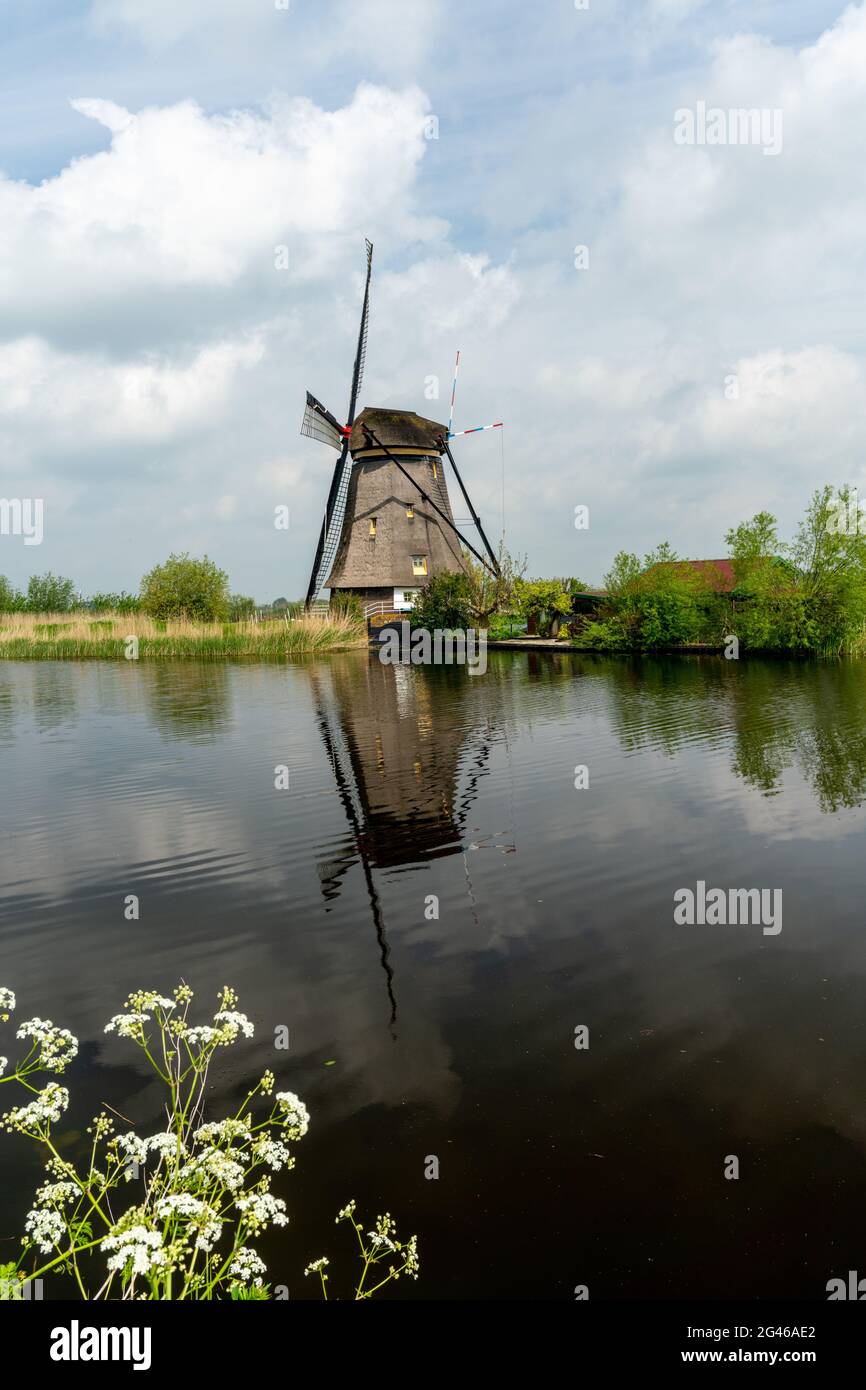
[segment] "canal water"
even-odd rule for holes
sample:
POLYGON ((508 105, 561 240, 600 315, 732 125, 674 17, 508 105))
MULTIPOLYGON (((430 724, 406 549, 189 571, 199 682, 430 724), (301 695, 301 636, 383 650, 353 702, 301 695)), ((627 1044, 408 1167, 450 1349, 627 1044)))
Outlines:
MULTIPOLYGON (((293 1172, 276 1180, 292 1219, 263 1246, 272 1278, 296 1298, 316 1296, 304 1265, 327 1254, 333 1294, 346 1293, 356 1266, 348 1229, 333 1218, 351 1197, 370 1220, 384 1209, 421 1242, 421 1278, 390 1287, 388 1298, 571 1299, 582 1284, 592 1298, 761 1297, 825 1298, 827 1280, 866 1268, 866 666, 695 657, 651 659, 491 651, 487 672, 384 666, 366 650, 282 665, 0 663, 0 983, 17 991, 19 1021, 35 1014, 72 1028, 83 1046, 65 1081, 74 1095, 68 1123, 80 1132, 105 1101, 148 1133, 159 1127, 158 1099, 131 1045, 102 1031, 132 988, 192 985, 204 1020, 220 985, 234 985, 257 1037, 228 1051, 210 1094, 216 1117, 269 1065, 313 1114, 293 1172), (759 923, 678 925, 674 893, 695 886, 782 890, 782 931, 769 935, 759 923), (140 898, 140 920, 125 920, 129 894, 140 898), (274 1051, 279 1028, 289 1028, 290 1050, 274 1051)), ((0 1261, 13 1257, 41 1170, 39 1156, 21 1136, 0 1134, 0 1261)))

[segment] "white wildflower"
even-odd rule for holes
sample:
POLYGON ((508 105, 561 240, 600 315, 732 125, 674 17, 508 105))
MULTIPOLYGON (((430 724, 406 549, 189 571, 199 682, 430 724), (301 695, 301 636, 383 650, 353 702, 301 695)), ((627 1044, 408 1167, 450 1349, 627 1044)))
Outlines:
POLYGON ((0 1013, 11 1012, 16 1008, 16 997, 13 991, 6 987, 0 987, 0 1013))
POLYGON ((282 1113, 281 1119, 290 1137, 297 1139, 302 1137, 307 1133, 309 1126, 309 1112, 304 1104, 293 1092, 281 1092, 276 1095, 275 1100, 282 1113))
POLYGON ((161 1198, 157 1203, 155 1209, 157 1217, 177 1215, 187 1219, 198 1232, 195 1244, 197 1248, 209 1253, 222 1232, 222 1223, 213 1210, 203 1201, 187 1193, 177 1193, 161 1198))
POLYGON ((19 1039, 30 1038, 40 1046, 39 1063, 42 1068, 61 1074, 78 1053, 78 1041, 69 1030, 57 1027, 48 1020, 34 1018, 21 1024, 16 1035, 19 1039))
POLYGON ((59 1181, 45 1184, 37 1190, 36 1201, 39 1206, 57 1205, 65 1205, 73 1199, 79 1197, 81 1193, 79 1186, 73 1181, 59 1181))
POLYGON ((179 1140, 177 1134, 171 1131, 165 1131, 149 1137, 144 1142, 148 1151, 158 1153, 164 1157, 174 1157, 178 1155, 183 1156, 186 1151, 185 1146, 179 1140))
POLYGON ((103 1031, 107 1033, 116 1031, 118 1036, 136 1039, 140 1037, 142 1023, 150 1022, 150 1016, 143 1012, 138 1011, 134 1013, 114 1015, 103 1031))
POLYGON ((220 1121, 209 1122, 199 1127, 193 1134, 196 1139, 203 1142, 212 1142, 224 1139, 232 1140, 237 1137, 241 1137, 245 1140, 250 1136, 250 1125, 248 1120, 243 1118, 230 1118, 220 1121))
POLYGON ((405 1273, 417 1281, 420 1264, 417 1247, 417 1235, 413 1235, 406 1244, 404 1251, 405 1269, 405 1273))
POLYGON ((182 1035, 187 1043, 195 1045, 206 1045, 220 1038, 221 1034, 220 1030, 207 1025, 202 1025, 185 1030, 182 1035))
POLYGON ((319 1272, 329 1265, 329 1261, 327 1257, 322 1257, 310 1263, 304 1270, 305 1277, 310 1274, 319 1272))
POLYGON ((229 1274, 244 1283, 252 1279, 256 1287, 262 1287, 262 1280, 261 1275, 266 1272, 266 1266, 255 1250, 249 1247, 242 1247, 237 1251, 229 1269, 229 1274))
POLYGON ((240 1031, 246 1037, 252 1037, 254 1033, 254 1025, 245 1014, 230 1010, 220 1010, 214 1016, 214 1021, 223 1024, 223 1032, 230 1036, 231 1040, 235 1039, 240 1031))
POLYGON ((8 1062, 8 1058, 4 1056, 0 1056, 0 1076, 4 1075, 8 1062))
MULTIPOLYGON (((30 1233, 31 1240, 36 1243, 42 1253, 51 1253, 61 1239, 65 1230, 65 1223, 61 1214, 55 1210, 45 1209, 37 1207, 29 1212, 25 1224, 25 1230, 30 1233)), ((28 1243, 25 1236, 24 1244, 28 1243)))
POLYGON ((184 1181, 203 1173, 216 1180, 231 1191, 236 1191, 241 1187, 245 1176, 243 1165, 219 1149, 211 1148, 199 1155, 181 1170, 180 1177, 184 1181))
POLYGON ((256 1230, 265 1227, 270 1223, 280 1226, 288 1225, 288 1219, 285 1214, 286 1204, 282 1199, 276 1198, 265 1189, 237 1198, 235 1202, 237 1209, 243 1213, 247 1225, 256 1230))
POLYGON ((133 996, 130 1001, 138 1010, 154 1009, 171 1010, 176 1007, 176 1001, 160 995, 154 991, 143 991, 133 996))
POLYGON ((100 1249, 104 1252, 114 1251, 107 1263, 109 1271, 127 1272, 128 1266, 132 1264, 132 1273, 146 1275, 151 1267, 163 1265, 166 1261, 166 1253, 162 1246, 162 1239, 159 1233, 149 1230, 144 1225, 135 1225, 121 1232, 108 1236, 101 1242, 100 1249))
POLYGON ((263 1135, 256 1139, 252 1146, 252 1153, 257 1161, 265 1164, 274 1171, 280 1171, 284 1166, 291 1170, 295 1165, 295 1161, 286 1145, 266 1135, 263 1135))
POLYGON ((146 1161, 147 1153, 146 1142, 133 1132, 130 1132, 117 1136, 115 1142, 118 1149, 130 1164, 135 1163, 143 1165, 146 1161))
POLYGON ((29 1131, 58 1120, 69 1104, 69 1093, 67 1089, 51 1081, 43 1091, 39 1092, 34 1100, 21 1107, 15 1107, 0 1118, 0 1122, 9 1130, 29 1131))
POLYGON ((352 1218, 356 1207, 356 1202, 353 1198, 338 1214, 335 1220, 335 1224, 340 1221, 352 1218))
POLYGON ((383 1247, 393 1252, 397 1252, 398 1248, 394 1241, 388 1236, 380 1232, 371 1232, 367 1232, 372 1244, 375 1248, 383 1247))

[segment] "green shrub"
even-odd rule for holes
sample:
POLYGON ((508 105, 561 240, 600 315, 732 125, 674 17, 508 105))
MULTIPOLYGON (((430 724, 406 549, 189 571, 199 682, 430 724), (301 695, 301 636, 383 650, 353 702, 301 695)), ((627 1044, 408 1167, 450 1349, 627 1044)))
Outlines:
POLYGON ((460 572, 444 572, 430 579, 416 600, 411 615, 413 624, 431 630, 464 630, 472 626, 472 615, 470 585, 467 576, 460 572))
POLYGON ((32 575, 28 583, 26 607, 29 612, 42 613, 56 612, 63 613, 71 611, 75 604, 75 588, 73 580, 49 573, 41 576, 32 575))
POLYGON ((166 562, 155 567, 141 581, 141 606, 143 611, 154 618, 165 619, 184 617, 202 621, 219 621, 228 617, 230 603, 228 575, 207 557, 195 560, 186 553, 178 554, 173 553, 166 562))

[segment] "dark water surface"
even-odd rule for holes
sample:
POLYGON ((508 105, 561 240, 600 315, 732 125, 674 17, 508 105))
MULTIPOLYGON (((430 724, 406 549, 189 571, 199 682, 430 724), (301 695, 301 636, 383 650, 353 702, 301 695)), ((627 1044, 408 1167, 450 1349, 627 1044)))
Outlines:
MULTIPOLYGON (((158 1103, 130 1045, 101 1031, 131 988, 192 984, 204 1017, 219 986, 232 983, 257 1027, 255 1041, 232 1049, 214 1086, 214 1116, 268 1065, 309 1104, 313 1120, 294 1171, 274 1186, 288 1200, 293 1223, 269 1244, 270 1277, 297 1298, 316 1295, 304 1264, 327 1253, 335 1294, 355 1270, 349 1230, 332 1219, 351 1196, 369 1216, 390 1209, 403 1235, 420 1235, 421 1280, 392 1289, 397 1298, 571 1297, 580 1283, 595 1297, 824 1297, 827 1279, 866 1268, 866 665, 491 653, 488 673, 385 667, 362 651, 289 666, 0 663, 0 982, 17 990, 19 1020, 36 1014, 72 1028, 83 1047, 65 1081, 74 1095, 68 1121, 84 1126, 105 1099, 145 1129, 158 1103), (701 878, 712 886, 782 888, 784 929, 674 925, 673 892, 701 878), (289 1026, 292 1050, 274 1053, 274 1028, 289 1026), (141 921, 124 920, 125 895, 141 897, 141 921), (274 790, 276 765, 290 767, 290 790, 274 790), (740 1157, 740 1181, 724 1179, 729 1154, 740 1157), (590 1027, 589 1051, 574 1049, 577 1026, 590 1027), (424 1179, 426 1156, 439 1157, 439 1181, 424 1179), (588 766, 590 789, 574 789, 576 765, 588 766), (438 921, 424 915, 430 894, 439 898, 438 921)), ((42 1170, 26 1140, 0 1134, 0 1260, 11 1257, 42 1170)))

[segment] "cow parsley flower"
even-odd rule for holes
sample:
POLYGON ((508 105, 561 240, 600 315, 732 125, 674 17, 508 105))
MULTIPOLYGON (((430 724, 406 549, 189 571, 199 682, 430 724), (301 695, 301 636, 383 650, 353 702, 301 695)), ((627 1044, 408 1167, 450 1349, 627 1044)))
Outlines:
POLYGON ((342 1220, 352 1219, 356 1206, 356 1202, 353 1198, 338 1214, 335 1220, 335 1224, 342 1220))
POLYGON ((69 1093, 67 1089, 51 1081, 45 1089, 38 1093, 34 1100, 21 1107, 15 1107, 0 1118, 0 1122, 10 1131, 28 1132, 58 1120, 69 1104, 69 1093))
POLYGON ((166 1261, 167 1255, 162 1246, 162 1239, 159 1233, 152 1231, 140 1224, 129 1227, 123 1231, 108 1236, 101 1242, 100 1249, 104 1252, 113 1251, 107 1263, 109 1271, 127 1272, 131 1264, 131 1273, 145 1275, 153 1267, 163 1265, 166 1261))
POLYGON ((262 1287, 262 1280, 261 1275, 266 1272, 266 1266, 255 1250, 249 1247, 242 1247, 237 1251, 229 1269, 229 1275, 245 1283, 252 1279, 256 1287, 262 1287))
POLYGON ((3 1056, 0 1056, 0 1076, 2 1076, 5 1072, 8 1061, 7 1057, 3 1056))
POLYGON ((247 1038, 254 1036, 254 1025, 245 1014, 230 1010, 220 1010, 214 1016, 214 1021, 223 1024, 222 1030, 228 1041, 234 1041, 240 1031, 247 1038))
POLYGON ((180 1179, 187 1180, 202 1173, 215 1180, 231 1191, 236 1191, 242 1186, 246 1171, 241 1164, 220 1149, 210 1148, 199 1155, 181 1170, 180 1179))
POLYGON ((16 997, 13 991, 6 987, 0 987, 0 1015, 5 1015, 13 1011, 16 1007, 16 997))
POLYGON ((295 1165, 295 1161, 286 1145, 278 1140, 263 1135, 256 1139, 252 1146, 252 1153, 257 1161, 265 1164, 274 1171, 280 1171, 284 1166, 288 1169, 292 1169, 295 1165))
POLYGON ((69 1181, 60 1181, 45 1184, 37 1190, 35 1199, 38 1206, 53 1206, 66 1205, 73 1199, 81 1195, 81 1190, 76 1182, 69 1181))
POLYGON ((281 1121, 291 1138, 298 1139, 302 1137, 307 1133, 309 1126, 309 1112, 303 1102, 293 1092, 282 1092, 276 1094, 275 1100, 281 1113, 281 1121))
POLYGON ((304 1271, 305 1277, 310 1274, 320 1272, 329 1265, 329 1261, 327 1257, 322 1257, 308 1264, 304 1271))
POLYGON ((39 1045, 39 1064, 41 1068, 61 1074, 78 1053, 78 1041, 69 1030, 57 1027, 48 1020, 34 1018, 21 1024, 16 1035, 19 1039, 30 1038, 39 1045))
POLYGON ((119 1135, 113 1142, 116 1144, 117 1149, 124 1157, 127 1164, 125 1176, 127 1181, 133 1178, 132 1164, 144 1165, 147 1157, 147 1142, 132 1132, 119 1135))
POLYGON ((119 1036, 139 1040, 142 1024, 150 1021, 150 1015, 140 1011, 132 1013, 114 1015, 103 1031, 107 1033, 116 1031, 119 1036))
MULTIPOLYGON (((25 1230, 30 1233, 30 1239, 37 1244, 42 1253, 51 1253, 59 1242, 65 1230, 65 1223, 61 1214, 56 1210, 37 1207, 30 1211, 26 1219, 25 1230)), ((23 1243, 28 1244, 28 1240, 25 1235, 23 1243)))
POLYGON ((241 1137, 245 1142, 250 1134, 250 1125, 248 1120, 244 1118, 229 1118, 224 1120, 209 1122, 199 1127, 193 1134, 196 1139, 203 1142, 212 1142, 225 1139, 232 1140, 237 1137, 241 1137))
POLYGON ((219 1039, 221 1035, 220 1030, 208 1025, 200 1025, 185 1030, 182 1035, 188 1044, 197 1045, 206 1045, 219 1039))
POLYGON ((188 1193, 176 1193, 162 1198, 156 1203, 155 1212, 158 1217, 166 1217, 175 1215, 185 1218, 197 1231, 195 1247, 209 1253, 222 1233, 222 1222, 211 1208, 204 1202, 188 1193))
POLYGON ((397 1244, 388 1236, 380 1232, 371 1231, 367 1234, 372 1244, 375 1248, 386 1248, 395 1253, 399 1250, 397 1244))
POLYGON ((417 1246, 417 1235, 413 1235, 409 1240, 404 1248, 405 1273, 417 1281, 420 1262, 417 1246))
POLYGON ((183 1156, 187 1150, 174 1131, 164 1131, 149 1137, 144 1141, 148 1152, 155 1152, 164 1157, 174 1157, 178 1155, 183 1156))
POLYGON ((255 1230, 263 1228, 270 1223, 280 1226, 288 1225, 288 1218, 285 1214, 286 1204, 282 1199, 276 1198, 265 1189, 235 1199, 235 1207, 244 1214, 245 1223, 255 1230))
POLYGON ((174 1010, 177 1001, 160 995, 155 991, 142 991, 130 996, 128 1003, 137 1010, 158 1009, 165 1011, 174 1010))

